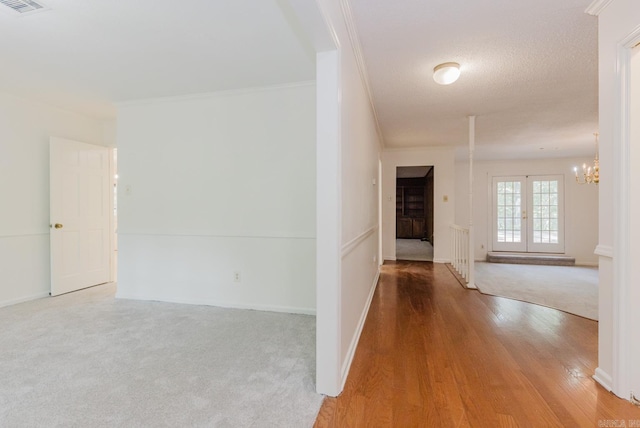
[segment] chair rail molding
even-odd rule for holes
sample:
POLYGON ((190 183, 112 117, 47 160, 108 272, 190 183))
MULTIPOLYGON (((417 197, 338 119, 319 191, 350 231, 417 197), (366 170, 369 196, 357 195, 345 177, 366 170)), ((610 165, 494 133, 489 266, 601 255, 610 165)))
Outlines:
POLYGON ((341 249, 342 255, 342 259, 357 247, 368 237, 372 234, 378 229, 378 225, 374 225, 363 232, 350 241, 344 244, 341 249))
POLYGON ((594 254, 595 254, 602 257, 613 258, 613 247, 608 245, 598 244, 594 250, 594 254))

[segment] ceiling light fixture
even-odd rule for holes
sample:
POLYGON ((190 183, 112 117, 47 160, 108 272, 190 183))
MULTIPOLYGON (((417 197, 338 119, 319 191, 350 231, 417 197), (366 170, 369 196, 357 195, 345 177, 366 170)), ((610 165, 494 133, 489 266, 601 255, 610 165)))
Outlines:
POLYGON ((459 78, 460 74, 460 64, 453 62, 448 62, 435 66, 433 77, 435 82, 441 85, 448 85, 455 82, 459 78))
POLYGON ((599 166, 599 140, 598 142, 599 133, 594 133, 595 137, 595 158, 593 163, 593 167, 583 164, 582 169, 582 178, 579 177, 578 168, 574 166, 574 171, 576 182, 582 184, 593 183, 597 185, 599 182, 600 167, 599 166))

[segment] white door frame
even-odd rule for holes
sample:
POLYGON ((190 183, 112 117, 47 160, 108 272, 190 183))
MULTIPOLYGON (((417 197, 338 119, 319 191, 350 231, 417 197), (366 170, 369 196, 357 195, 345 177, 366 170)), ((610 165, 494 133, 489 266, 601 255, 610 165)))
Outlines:
MULTIPOLYGON (((631 231, 630 205, 631 189, 638 190, 631 178, 630 151, 631 144, 630 135, 631 124, 630 111, 630 87, 631 51, 636 44, 640 43, 640 27, 638 27, 619 43, 617 47, 616 102, 617 107, 614 114, 613 152, 614 156, 613 181, 614 194, 613 215, 615 220, 613 243, 613 281, 612 288, 613 338, 612 390, 618 396, 629 399, 632 393, 631 386, 640 383, 640 379, 631 379, 631 361, 636 361, 639 356, 631 354, 633 344, 637 339, 634 334, 635 329, 634 322, 635 303, 629 299, 631 283, 630 283, 632 264, 630 258, 631 243, 629 235, 631 231)), ((635 397, 639 399, 639 391, 635 391, 635 397)))
POLYGON ((565 207, 564 196, 564 185, 565 179, 563 174, 531 174, 527 175, 492 176, 489 181, 491 206, 489 206, 491 242, 492 251, 502 251, 540 253, 557 253, 561 254, 565 252, 564 225, 565 207), (534 204, 533 181, 558 181, 558 244, 536 243, 534 239, 534 204), (497 242, 497 185, 498 181, 509 181, 522 183, 520 193, 521 199, 519 216, 521 220, 521 242, 497 242))
POLYGON ((115 148, 109 148, 109 167, 111 180, 110 181, 109 199, 110 221, 110 232, 109 236, 110 240, 110 281, 114 283, 117 279, 117 261, 115 256, 116 244, 116 227, 114 213, 114 199, 115 201, 114 187, 117 181, 115 176, 117 171, 114 159, 114 154, 115 148))
POLYGON ((565 231, 564 227, 565 213, 565 191, 564 187, 565 179, 563 174, 547 174, 543 175, 527 175, 527 199, 526 203, 527 211, 527 224, 527 251, 534 253, 543 253, 543 252, 564 254, 565 250, 565 231), (529 187, 529 181, 557 181, 558 185, 558 195, 559 199, 558 204, 558 243, 554 244, 536 243, 534 237, 534 215, 533 211, 534 203, 533 204, 534 195, 533 191, 529 187))

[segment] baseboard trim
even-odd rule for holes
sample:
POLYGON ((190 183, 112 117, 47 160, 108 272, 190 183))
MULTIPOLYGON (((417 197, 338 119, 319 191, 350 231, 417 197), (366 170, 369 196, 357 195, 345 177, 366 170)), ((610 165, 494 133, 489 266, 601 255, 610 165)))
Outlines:
POLYGON ((434 258, 433 261, 433 263, 450 263, 450 259, 444 258, 434 258))
POLYGON ((0 308, 3 307, 11 306, 17 304, 42 298, 49 297, 49 292, 47 291, 48 292, 44 292, 31 295, 15 299, 0 301, 0 308))
POLYGON ((608 391, 612 391, 612 378, 608 374, 598 367, 597 369, 596 367, 595 373, 592 377, 593 379, 608 391))
POLYGON ((380 275, 380 270, 378 269, 374 278, 368 298, 362 313, 355 333, 350 344, 341 372, 341 383, 340 390, 341 392, 344 388, 357 347, 370 307, 378 282, 380 275))
POLYGON ((316 315, 316 308, 307 308, 271 305, 246 304, 242 303, 222 301, 206 299, 186 299, 167 296, 162 296, 138 294, 131 294, 116 292, 116 299, 151 301, 184 304, 209 306, 232 309, 252 310, 272 312, 311 315, 316 315))

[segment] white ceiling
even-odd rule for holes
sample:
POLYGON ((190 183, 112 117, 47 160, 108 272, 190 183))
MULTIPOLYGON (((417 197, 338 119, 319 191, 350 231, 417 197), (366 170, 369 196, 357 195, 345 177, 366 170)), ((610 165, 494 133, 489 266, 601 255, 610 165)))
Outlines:
POLYGON ((180 95, 311 80, 315 78, 314 56, 292 31, 280 0, 235 0, 223 1, 201 0, 178 1, 158 0, 41 0, 52 10, 19 17, 0 6, 0 91, 34 99, 98 117, 114 117, 114 103, 136 99, 180 95))
MULTIPOLYGON (((464 154, 468 136, 466 115, 477 115, 477 158, 539 157, 593 154, 593 133, 597 127, 597 19, 583 12, 591 0, 483 0, 348 0, 361 44, 381 130, 387 148, 454 145, 464 154), (451 86, 439 86, 431 79, 433 66, 448 61, 460 62, 462 71, 460 80, 451 86)), ((285 0, 191 0, 187 3, 165 0, 41 0, 52 10, 21 17, 0 8, 0 92, 17 94, 97 117, 114 117, 114 103, 139 99, 190 94, 312 80, 316 77, 312 48, 305 45, 285 0)))
POLYGON ((591 0, 486 0, 480 1, 458 0, 349 0, 355 25, 360 41, 375 105, 386 148, 455 145, 463 152, 468 140, 468 115, 476 115, 476 141, 479 158, 564 156, 593 154, 594 144, 592 133, 597 130, 597 18, 583 13, 591 0), (462 74, 457 83, 441 87, 432 80, 432 70, 438 64, 449 61, 460 62, 462 74))

